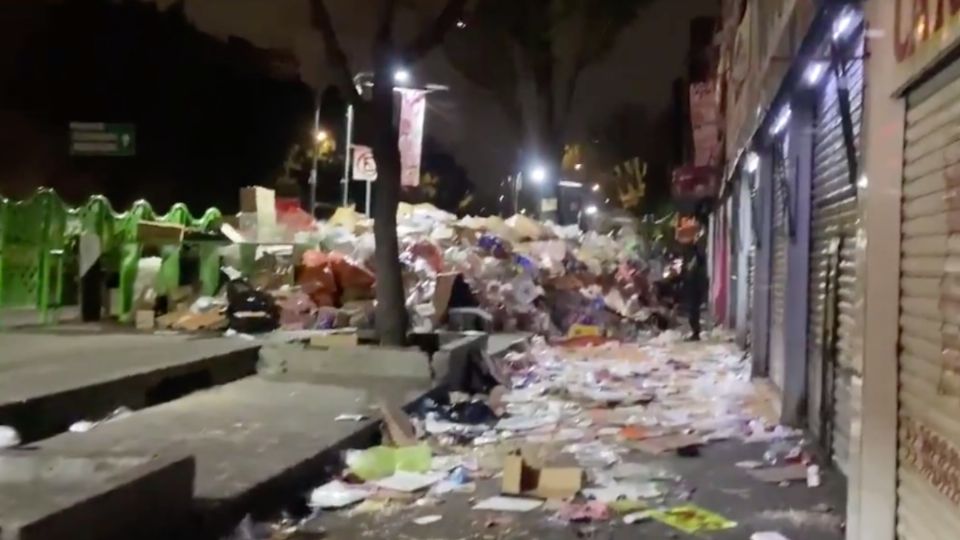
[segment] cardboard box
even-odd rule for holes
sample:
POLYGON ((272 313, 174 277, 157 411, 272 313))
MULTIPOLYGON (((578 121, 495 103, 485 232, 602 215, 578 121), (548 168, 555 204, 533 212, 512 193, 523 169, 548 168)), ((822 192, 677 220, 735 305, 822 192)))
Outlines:
POLYGON ((138 240, 142 245, 155 246, 176 245, 182 243, 187 228, 180 225, 163 223, 150 221, 140 221, 137 225, 137 230, 138 240))
POLYGON ((155 312, 151 309, 146 310, 137 310, 135 317, 135 327, 139 330, 153 330, 155 327, 155 312))
POLYGON ((454 284, 458 274, 454 273, 442 273, 437 275, 435 291, 433 302, 435 312, 432 317, 435 326, 439 325, 446 316, 451 298, 454 284))
POLYGON ((502 483, 501 490, 503 494, 521 496, 534 496, 549 499, 564 499, 573 497, 582 489, 583 477, 583 470, 577 467, 545 467, 538 469, 529 465, 520 455, 514 454, 505 457, 502 475, 502 483))

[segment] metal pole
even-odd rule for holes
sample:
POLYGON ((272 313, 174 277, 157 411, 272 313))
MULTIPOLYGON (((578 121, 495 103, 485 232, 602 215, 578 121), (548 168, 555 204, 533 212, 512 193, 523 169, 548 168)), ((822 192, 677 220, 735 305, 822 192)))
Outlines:
POLYGON ((314 146, 312 170, 309 181, 309 206, 308 211, 311 216, 315 216, 317 204, 318 159, 319 147, 319 141, 316 140, 317 134, 320 133, 320 109, 319 102, 315 108, 314 139, 314 146))
POLYGON ((353 109, 353 105, 349 104, 347 109, 346 118, 346 139, 344 163, 344 172, 342 182, 342 206, 347 207, 349 203, 348 195, 349 193, 349 184, 352 153, 353 109))
POLYGON ((519 214, 519 201, 520 187, 522 179, 522 171, 517 174, 514 180, 514 214, 519 214))
POLYGON ((371 217, 371 205, 372 191, 372 187, 373 181, 366 181, 365 194, 365 214, 368 218, 371 217))

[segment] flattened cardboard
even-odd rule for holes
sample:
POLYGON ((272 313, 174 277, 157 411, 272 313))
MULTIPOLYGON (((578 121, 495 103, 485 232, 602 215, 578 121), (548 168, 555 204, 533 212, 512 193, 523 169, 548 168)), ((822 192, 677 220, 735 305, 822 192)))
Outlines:
POLYGON ((380 409, 384 422, 387 433, 395 446, 402 447, 413 446, 417 444, 417 440, 415 428, 407 415, 397 406, 393 404, 384 402, 380 404, 380 409))

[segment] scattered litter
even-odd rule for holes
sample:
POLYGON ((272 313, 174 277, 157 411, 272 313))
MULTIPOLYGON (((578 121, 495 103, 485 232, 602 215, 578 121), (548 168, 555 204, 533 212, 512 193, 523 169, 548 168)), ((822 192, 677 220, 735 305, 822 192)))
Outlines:
POLYGON ((414 519, 413 522, 418 525, 427 525, 432 524, 438 522, 442 520, 442 515, 427 515, 429 516, 424 516, 414 519))
POLYGON ((601 502, 591 501, 586 503, 580 504, 569 503, 564 505, 557 514, 557 519, 566 522, 572 522, 576 523, 589 522, 606 521, 610 519, 610 514, 608 506, 601 502))
POLYGON ((761 512, 755 516, 759 522, 785 524, 793 528, 802 529, 817 529, 825 531, 837 531, 841 529, 843 525, 843 517, 833 513, 820 511, 811 511, 792 509, 790 510, 770 510, 761 512))
POLYGON ((14 428, 8 426, 0 425, 0 449, 11 448, 19 445, 21 441, 19 434, 14 428))
POLYGON ((534 510, 542 506, 545 502, 538 499, 534 499, 517 497, 493 496, 478 503, 472 509, 477 510, 499 511, 506 512, 518 512, 522 513, 534 510))
POLYGON ((694 505, 686 505, 665 510, 652 512, 651 516, 658 521, 688 534, 695 534, 705 532, 713 532, 731 529, 737 527, 737 523, 729 520, 717 514, 694 505))
POLYGON ((642 511, 631 513, 623 517, 623 522, 628 525, 647 522, 653 519, 653 511, 642 511))
POLYGON ((385 478, 399 471, 410 472, 425 472, 431 470, 432 460, 432 453, 428 445, 419 445, 410 447, 396 448, 381 446, 374 447, 364 450, 348 451, 346 457, 346 463, 350 470, 360 478, 367 481, 385 478))
POLYGON ((365 499, 369 494, 368 490, 347 484, 337 480, 334 480, 315 489, 311 492, 308 503, 312 508, 331 509, 337 509, 352 505, 365 499))
POLYGON ((663 494, 656 483, 652 482, 646 482, 644 483, 619 483, 598 488, 590 488, 582 490, 585 497, 605 503, 611 503, 620 500, 634 500, 654 498, 662 496, 663 494))
POLYGON ((807 481, 807 467, 801 464, 779 467, 761 468, 746 471, 748 474, 758 480, 770 483, 777 483, 801 480, 807 481))
POLYGON ((807 471, 806 479, 808 487, 813 488, 819 487, 821 484, 821 477, 819 465, 812 464, 807 466, 806 473, 807 471))
POLYGON ((653 455, 658 455, 685 448, 702 444, 702 439, 696 435, 672 435, 646 439, 642 441, 635 443, 635 448, 653 455))
POLYGON ((410 493, 425 489, 442 480, 445 475, 438 473, 423 473, 409 472, 401 470, 392 475, 392 476, 374 481, 372 485, 389 490, 410 493))
POLYGON ((366 420, 368 417, 362 414, 339 414, 335 419, 335 421, 340 422, 360 422, 366 420))
POLYGON ((75 433, 85 433, 95 428, 104 423, 114 420, 120 419, 132 414, 131 410, 124 406, 120 406, 102 419, 97 421, 91 421, 83 420, 75 422, 69 426, 69 431, 75 433))

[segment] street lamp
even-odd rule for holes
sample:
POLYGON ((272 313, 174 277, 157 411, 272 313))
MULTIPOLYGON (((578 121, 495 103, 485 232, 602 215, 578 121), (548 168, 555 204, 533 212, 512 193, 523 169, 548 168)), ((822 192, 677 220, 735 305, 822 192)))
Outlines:
POLYGON ((597 192, 600 190, 600 186, 598 183, 594 183, 591 189, 593 192, 597 192))
POLYGON ((573 166, 576 171, 580 171, 581 170, 583 166, 582 163, 577 163, 573 166))
POLYGON ((597 214, 598 212, 598 207, 595 205, 590 205, 585 208, 585 212, 588 216, 592 216, 597 214))
MULTIPOLYGON (((352 103, 347 106, 346 121, 346 137, 344 167, 342 183, 343 191, 342 204, 345 208, 349 202, 349 188, 353 138, 354 110, 352 103)), ((358 94, 362 93, 364 87, 373 87, 372 79, 375 74, 368 72, 361 72, 354 76, 353 81, 358 94)), ((394 72, 394 83, 400 86, 406 85, 412 78, 408 69, 400 68, 394 72)), ((366 181, 365 211, 366 217, 371 217, 372 181, 366 181)), ((437 84, 426 84, 421 89, 428 93, 451 90, 448 86, 437 84)), ((399 91, 403 89, 395 86, 392 90, 399 91)))
POLYGON ((532 180, 537 183, 542 183, 546 181, 547 177, 547 172, 545 167, 541 166, 536 166, 531 170, 530 175, 532 180))
POLYGON ((330 137, 327 131, 320 129, 315 132, 315 139, 318 144, 326 141, 330 137))

